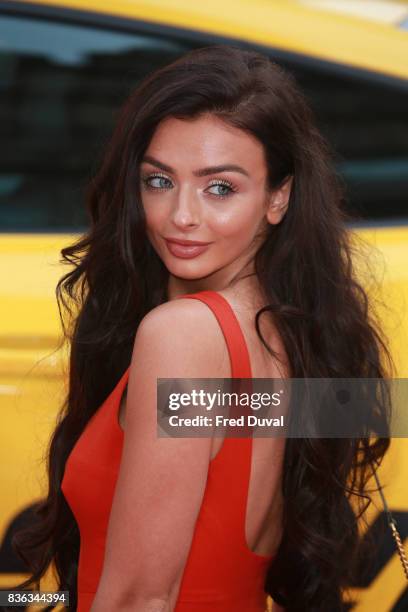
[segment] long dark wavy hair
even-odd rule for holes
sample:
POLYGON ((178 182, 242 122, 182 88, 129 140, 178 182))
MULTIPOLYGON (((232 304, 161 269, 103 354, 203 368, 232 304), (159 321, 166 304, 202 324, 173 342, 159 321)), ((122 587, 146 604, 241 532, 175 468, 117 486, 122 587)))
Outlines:
MULTIPOLYGON (((194 50, 142 80, 123 107, 100 168, 89 184, 87 204, 90 220, 89 230, 74 244, 61 251, 63 261, 71 267, 57 285, 57 298, 64 330, 70 348, 69 389, 48 449, 49 495, 37 504, 35 524, 15 535, 13 547, 32 573, 19 587, 36 586, 49 567, 55 568, 59 590, 70 590, 71 607, 76 608, 79 529, 60 489, 67 457, 91 417, 113 389, 130 362, 135 333, 143 316, 167 299, 168 271, 148 241, 140 190, 139 164, 158 124, 169 116, 188 120, 208 112, 255 137, 263 145, 268 171, 267 189, 276 190, 287 176, 294 176, 287 214, 278 225, 273 225, 255 257, 256 273, 268 303, 258 311, 254 322, 260 339, 274 356, 260 332, 259 317, 271 317, 283 341, 290 365, 291 378, 387 378, 393 373, 393 361, 371 298, 357 279, 355 258, 361 254, 362 242, 352 237, 344 207, 344 184, 335 171, 335 155, 317 128, 310 106, 291 75, 261 53, 226 45, 216 45, 194 50)), ((369 488, 372 465, 379 465, 390 443, 389 434, 372 438, 287 438, 283 469, 284 520, 281 544, 268 569, 265 590, 289 612, 335 612, 346 609, 343 597, 352 583, 360 548, 360 522, 375 490, 369 488)), ((376 416, 387 432, 387 403, 385 399, 376 416)))

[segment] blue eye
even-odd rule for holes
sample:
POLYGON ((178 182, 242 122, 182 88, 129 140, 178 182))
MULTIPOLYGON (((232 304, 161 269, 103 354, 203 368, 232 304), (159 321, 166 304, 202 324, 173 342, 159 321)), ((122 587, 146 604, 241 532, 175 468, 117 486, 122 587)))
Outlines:
POLYGON ((224 198, 229 196, 237 190, 234 187, 230 182, 223 179, 216 179, 210 183, 209 189, 214 187, 221 190, 217 193, 209 191, 212 195, 214 195, 218 198, 224 198))
POLYGON ((211 188, 216 187, 214 188, 220 189, 222 190, 217 193, 215 193, 210 190, 210 192, 219 197, 224 197, 228 195, 231 190, 232 189, 228 186, 223 184, 214 184, 216 185, 212 185, 211 188))
POLYGON ((172 184, 169 178, 164 175, 158 174, 153 174, 142 178, 144 184, 148 189, 157 190, 164 190, 170 188, 172 184))

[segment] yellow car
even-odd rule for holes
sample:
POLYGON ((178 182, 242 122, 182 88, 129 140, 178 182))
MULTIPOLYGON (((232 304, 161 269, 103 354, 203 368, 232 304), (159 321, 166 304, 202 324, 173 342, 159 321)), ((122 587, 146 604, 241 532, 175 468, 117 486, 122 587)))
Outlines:
MULTIPOLYGON (((318 123, 337 151, 337 169, 344 178, 351 207, 357 217, 354 230, 378 248, 378 263, 387 309, 381 312, 400 378, 408 376, 408 6, 401 2, 370 2, 229 0, 196 2, 189 0, 42 0, 25 2, 0 1, 1 164, 0 187, 1 276, 0 295, 0 405, 2 416, 0 534, 0 588, 11 587, 24 577, 24 568, 11 552, 10 537, 16 525, 29 520, 31 503, 44 493, 46 445, 65 394, 66 351, 58 349, 61 331, 54 289, 64 271, 59 262, 59 252, 87 226, 82 195, 88 179, 96 167, 115 120, 116 110, 136 83, 149 72, 193 48, 221 42, 256 48, 272 57, 293 72, 312 103, 318 123)), ((408 591, 391 536, 387 534, 376 566, 371 573, 358 575, 353 595, 360 601, 353 611, 396 612, 408 608, 408 591)), ((408 442, 404 439, 394 439, 379 474, 403 539, 408 535, 408 442)), ((380 501, 370 514, 372 533, 380 533, 385 520, 380 501)))

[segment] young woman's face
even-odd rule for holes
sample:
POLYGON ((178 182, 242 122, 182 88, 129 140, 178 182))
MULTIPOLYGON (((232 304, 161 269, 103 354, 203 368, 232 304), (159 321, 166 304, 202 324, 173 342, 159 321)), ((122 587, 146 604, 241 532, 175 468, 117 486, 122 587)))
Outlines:
POLYGON ((269 209, 269 221, 266 216, 268 203, 266 188, 267 169, 262 145, 254 138, 243 131, 229 125, 212 115, 207 114, 193 120, 165 119, 157 128, 143 158, 140 169, 142 201, 146 216, 148 239, 172 276, 191 281, 206 277, 216 278, 221 286, 231 278, 250 261, 263 238, 268 223, 280 221, 279 211, 269 209), (177 247, 168 243, 169 239, 208 243, 206 247, 196 250, 177 247))

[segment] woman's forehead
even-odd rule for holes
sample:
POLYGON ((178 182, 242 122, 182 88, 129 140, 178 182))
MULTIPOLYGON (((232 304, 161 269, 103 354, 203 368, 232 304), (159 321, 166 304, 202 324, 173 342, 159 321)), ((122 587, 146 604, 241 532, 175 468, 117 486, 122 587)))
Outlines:
POLYGON ((242 130, 227 123, 214 115, 206 114, 193 119, 181 119, 173 117, 166 118, 158 125, 146 151, 146 155, 156 158, 173 167, 180 165, 190 167, 192 171, 209 166, 228 164, 235 164, 245 168, 252 174, 260 165, 264 165, 264 153, 262 144, 253 136, 242 130))

